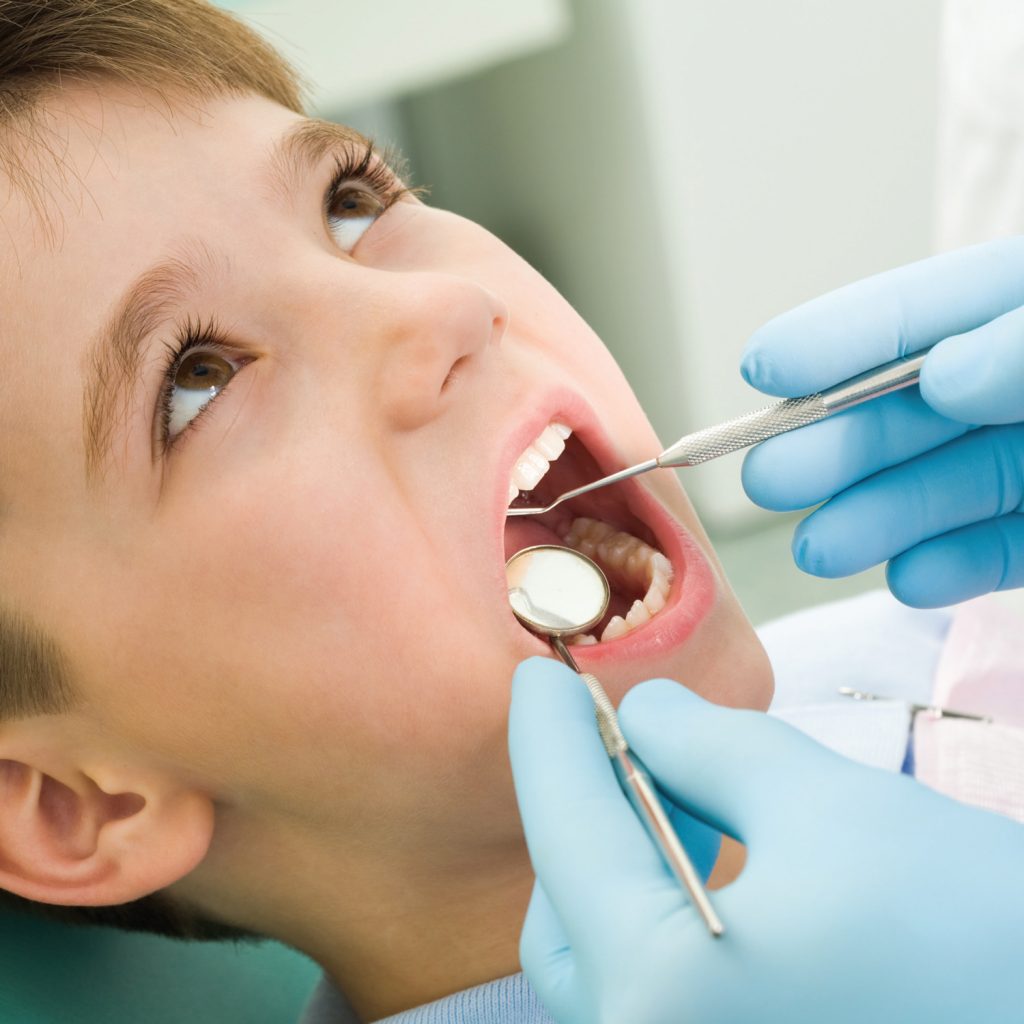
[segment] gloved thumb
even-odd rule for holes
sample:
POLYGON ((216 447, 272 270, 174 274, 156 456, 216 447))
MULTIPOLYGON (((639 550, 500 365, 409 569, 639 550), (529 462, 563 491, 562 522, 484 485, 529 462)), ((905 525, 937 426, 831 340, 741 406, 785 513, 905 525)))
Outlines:
POLYGON ((1017 308, 971 331, 950 337, 940 342, 929 354, 922 369, 920 384, 922 397, 935 411, 953 420, 974 425, 1007 424, 1024 420, 1024 308, 1017 308))
POLYGON ((841 784, 835 777, 855 766, 787 724, 762 712, 724 707, 707 702, 676 682, 659 678, 639 684, 626 695, 619 709, 620 725, 628 741, 672 801, 701 820, 743 842, 757 844, 759 836, 775 835, 787 841, 816 815, 808 815, 808 805, 821 800, 832 801, 841 784))

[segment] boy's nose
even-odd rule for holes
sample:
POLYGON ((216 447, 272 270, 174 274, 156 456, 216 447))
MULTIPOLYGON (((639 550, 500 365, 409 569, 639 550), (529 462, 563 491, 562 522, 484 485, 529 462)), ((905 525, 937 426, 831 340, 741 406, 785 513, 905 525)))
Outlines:
POLYGON ((383 412, 395 428, 406 430, 421 426, 440 413, 459 391, 460 382, 476 373, 491 348, 502 339, 508 320, 508 308, 497 296, 473 280, 448 274, 420 272, 401 275, 401 287, 390 289, 384 300, 385 311, 376 332, 382 358, 378 364, 383 412))

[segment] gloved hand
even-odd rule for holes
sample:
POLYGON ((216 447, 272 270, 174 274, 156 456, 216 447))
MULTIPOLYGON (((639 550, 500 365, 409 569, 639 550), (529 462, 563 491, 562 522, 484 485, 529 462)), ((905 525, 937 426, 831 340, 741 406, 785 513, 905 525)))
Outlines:
POLYGON ((834 754, 784 723, 757 712, 721 708, 664 679, 641 683, 622 702, 619 721, 629 742, 673 801, 748 846, 748 861, 739 879, 711 896, 727 932, 714 941, 661 860, 619 788, 595 728, 591 701, 578 677, 550 659, 529 659, 515 673, 510 723, 510 752, 523 823, 538 881, 523 929, 520 952, 525 973, 559 1024, 681 1024, 793 1024, 803 1022, 927 1021, 932 1024, 1021 1020, 1024 1003, 1019 967, 1024 935, 1024 825, 944 798, 907 777, 864 767, 834 754))
POLYGON ((748 454, 743 470, 743 483, 751 499, 770 510, 794 510, 832 499, 802 522, 793 539, 794 557, 803 570, 826 578, 847 575, 889 559, 888 582, 895 596, 911 606, 933 607, 1024 583, 1024 237, 1016 237, 941 255, 844 287, 772 320, 752 335, 741 368, 748 383, 770 394, 789 397, 817 391, 877 365, 938 343, 924 363, 919 387, 874 401, 809 427, 769 440, 748 454))

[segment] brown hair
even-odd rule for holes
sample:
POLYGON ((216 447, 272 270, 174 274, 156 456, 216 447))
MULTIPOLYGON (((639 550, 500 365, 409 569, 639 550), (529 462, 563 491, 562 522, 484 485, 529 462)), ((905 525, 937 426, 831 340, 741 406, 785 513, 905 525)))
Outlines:
MULTIPOLYGON (((112 80, 149 89, 174 91, 200 100, 226 94, 256 93, 302 113, 302 88, 296 73, 268 44, 236 18, 201 0, 0 0, 0 171, 40 206, 46 187, 31 170, 28 157, 36 141, 34 115, 40 102, 70 81, 112 80)), ((0 721, 69 710, 75 699, 66 663, 57 644, 26 619, 0 607, 0 721)), ((0 909, 13 908, 77 924, 104 925, 186 939, 254 939, 260 937, 203 916, 162 892, 116 907, 62 907, 36 903, 0 890, 0 909)))

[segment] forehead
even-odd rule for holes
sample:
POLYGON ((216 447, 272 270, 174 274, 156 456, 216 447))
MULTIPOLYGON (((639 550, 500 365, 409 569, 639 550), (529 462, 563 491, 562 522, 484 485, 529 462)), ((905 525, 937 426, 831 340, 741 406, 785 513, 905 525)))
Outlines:
POLYGON ((52 97, 41 109, 36 140, 28 145, 28 187, 11 189, 0 206, 5 238, 1 258, 16 269, 31 274, 62 272, 73 280, 85 257, 91 263, 87 276, 93 288, 102 288, 109 271, 139 264, 170 238, 185 231, 179 216, 196 203, 195 213, 210 212, 200 204, 237 195, 239 189, 253 186, 275 138, 301 117, 262 97, 252 95, 195 101, 181 100, 172 106, 166 99, 108 86, 83 86, 52 97))
POLYGON ((40 146, 28 162, 36 188, 12 188, 0 196, 0 345, 0 462, 6 484, 27 483, 44 461, 50 469, 81 473, 84 457, 81 425, 83 365, 88 348, 128 284, 179 245, 183 236, 217 239, 245 232, 255 190, 268 191, 267 160, 273 143, 301 117, 257 95, 169 105, 165 100, 111 87, 83 87, 54 96, 39 112, 40 146), (8 444, 13 437, 30 443, 8 444))

